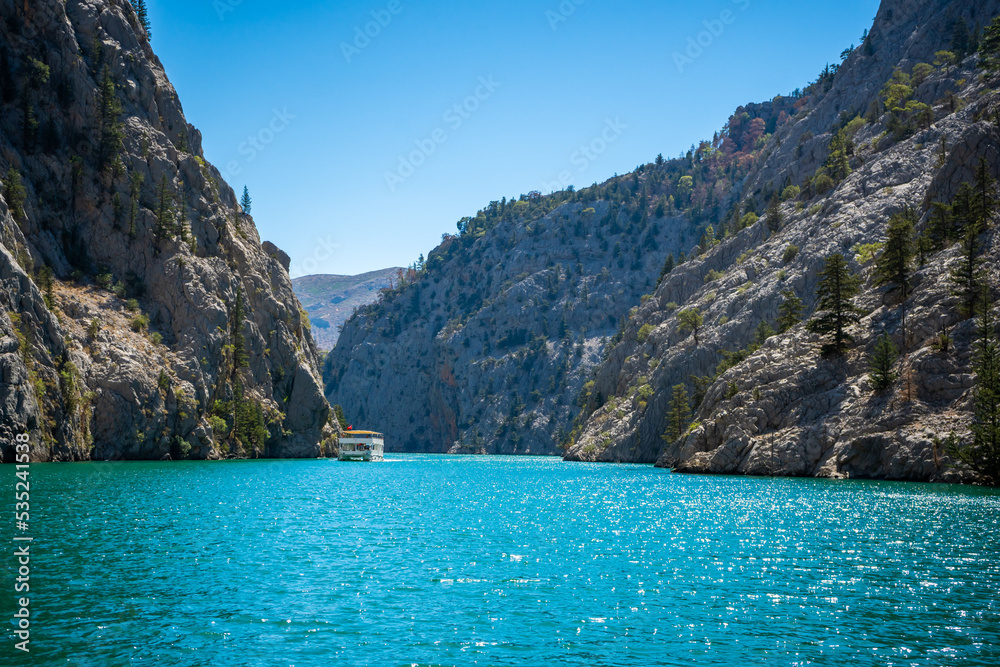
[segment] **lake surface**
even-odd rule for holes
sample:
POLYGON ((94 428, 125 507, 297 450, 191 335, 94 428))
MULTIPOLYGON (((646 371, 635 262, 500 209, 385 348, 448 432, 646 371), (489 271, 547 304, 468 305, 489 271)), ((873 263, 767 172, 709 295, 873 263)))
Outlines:
MULTIPOLYGON (((964 487, 877 482, 683 476, 645 466, 572 464, 550 459, 391 455, 387 462, 370 464, 318 461, 32 464, 32 664, 113 665, 608 665, 999 665, 1000 661, 1000 492, 964 487)), ((13 549, 5 546, 3 617, 11 618, 13 549)), ((13 466, 3 466, 5 484, 13 491, 13 466)), ((13 655, 8 639, 0 656, 13 655)))

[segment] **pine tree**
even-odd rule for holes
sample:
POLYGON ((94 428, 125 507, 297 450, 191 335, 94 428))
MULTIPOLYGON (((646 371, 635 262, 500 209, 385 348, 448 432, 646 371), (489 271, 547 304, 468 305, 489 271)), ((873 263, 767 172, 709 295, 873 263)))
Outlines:
POLYGON ((145 0, 134 0, 134 8, 140 25, 145 32, 148 39, 151 38, 151 28, 148 16, 148 12, 145 0))
POLYGON ((1000 17, 995 17, 984 31, 983 36, 979 44, 980 65, 984 69, 990 72, 1000 71, 1000 17))
POLYGON ((173 228, 175 216, 173 204, 173 193, 169 186, 167 175, 163 175, 158 195, 158 202, 156 218, 156 227, 155 236, 157 241, 168 238, 173 228))
POLYGON ((974 195, 971 206, 971 215, 982 232, 988 227, 996 207, 995 191, 996 187, 996 181, 992 176, 986 159, 981 156, 976 172, 973 185, 974 195))
POLYGON ((899 350, 888 335, 884 332, 878 339, 873 354, 869 357, 870 373, 872 384, 876 392, 882 392, 889 388, 899 376, 895 369, 899 354, 899 350))
POLYGON ((130 178, 130 194, 129 217, 129 224, 128 233, 130 238, 135 238, 137 233, 136 224, 136 219, 138 214, 139 200, 142 185, 144 177, 141 173, 133 172, 130 178))
POLYGON ((668 429, 666 434, 666 438, 669 442, 673 442, 680 438, 687 429, 690 424, 691 416, 691 411, 689 399, 685 386, 682 384, 677 384, 673 389, 668 414, 668 429))
POLYGON ((252 201, 247 186, 245 186, 240 202, 240 205, 245 215, 250 215, 251 211, 252 201))
POLYGON ((768 227, 771 232, 776 232, 780 230, 783 224, 783 216, 780 209, 780 204, 779 197, 776 195, 771 197, 766 214, 768 227))
POLYGON ((698 336, 700 328, 703 324, 703 316, 700 310, 696 307, 681 311, 678 315, 679 328, 683 332, 689 331, 693 332, 695 347, 699 344, 698 336))
POLYGON ((961 260, 959 266, 951 272, 951 278, 955 285, 952 293, 960 298, 959 313, 964 317, 971 317, 975 315, 981 294, 982 268, 982 261, 979 256, 980 252, 980 243, 979 239, 981 231, 978 224, 974 221, 967 226, 961 245, 961 260))
POLYGON ((952 219, 952 233, 957 240, 963 238, 968 228, 976 223, 976 219, 974 210, 975 194, 972 186, 966 182, 961 184, 952 201, 951 209, 952 219))
POLYGON ((819 274, 820 280, 817 290, 819 314, 807 323, 807 329, 811 332, 832 337, 832 340, 823 346, 823 355, 843 354, 854 339, 846 331, 847 327, 859 320, 859 314, 852 301, 859 289, 860 279, 852 273, 848 264, 842 254, 836 253, 826 259, 824 268, 819 274))
POLYGON ((911 264, 915 255, 914 230, 917 219, 916 213, 907 207, 903 212, 895 214, 889 220, 885 245, 878 259, 875 270, 875 284, 880 285, 891 285, 901 290, 902 294, 901 304, 903 349, 906 350, 906 303, 909 296, 911 277, 911 264))
POLYGON ((781 292, 784 300, 779 307, 779 316, 777 320, 778 329, 779 333, 785 333, 796 325, 801 321, 801 315, 803 308, 803 302, 792 290, 785 290, 781 292))
POLYGON ((670 253, 667 257, 660 275, 659 281, 662 281, 668 274, 672 272, 675 267, 675 261, 673 253, 670 253))
POLYGON ((124 130, 120 117, 123 111, 123 107, 117 96, 114 82, 107 67, 102 70, 99 87, 99 127, 100 137, 98 161, 101 170, 110 167, 119 154, 124 136, 124 130))
POLYGON ((959 18, 956 22, 953 29, 950 50, 954 52, 961 61, 970 51, 970 34, 967 23, 963 18, 959 18))
POLYGON ((246 349, 246 339, 243 332, 245 321, 245 314, 242 293, 242 288, 238 284, 235 299, 232 310, 231 332, 233 349, 234 372, 240 368, 249 366, 249 358, 246 349))
POLYGON ((975 361, 974 416, 972 426, 972 442, 952 451, 956 456, 983 476, 985 482, 992 485, 1000 485, 1000 350, 991 313, 992 304, 984 299, 979 320, 980 338, 978 342, 975 361))
POLYGON ((942 250, 950 241, 955 240, 958 236, 955 232, 951 205, 940 202, 933 202, 929 222, 926 234, 931 244, 930 251, 942 250))
POLYGON ((349 427, 349 422, 347 421, 343 411, 342 406, 338 405, 334 405, 334 414, 340 426, 341 430, 345 430, 349 427))

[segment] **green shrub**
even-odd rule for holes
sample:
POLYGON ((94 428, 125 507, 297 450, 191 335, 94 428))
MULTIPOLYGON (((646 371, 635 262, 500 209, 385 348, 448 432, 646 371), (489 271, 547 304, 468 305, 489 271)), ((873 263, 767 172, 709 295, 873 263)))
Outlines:
POLYGON ((794 260, 797 255, 799 251, 799 247, 793 244, 789 244, 786 248, 783 255, 783 263, 787 264, 794 260))
POLYGON ((857 244, 852 249, 855 253, 855 259, 858 263, 863 265, 869 263, 875 259, 881 251, 884 244, 880 243, 870 243, 866 244, 857 244))
POLYGON ((155 345, 161 345, 163 340, 162 335, 158 332, 152 332, 149 337, 150 341, 155 345))
POLYGON ((725 275, 723 272, 715 270, 710 270, 706 275, 704 279, 704 283, 712 282, 721 279, 725 275))
POLYGON ((215 434, 220 437, 225 435, 228 430, 228 426, 226 420, 221 417, 216 415, 212 415, 208 419, 209 424, 215 434))
POLYGON ((24 205, 26 201, 27 195, 25 187, 23 186, 20 173, 12 167, 10 167, 4 180, 4 198, 8 205, 12 215, 16 222, 22 222, 25 216, 24 205))
POLYGON ((132 298, 127 301, 125 305, 126 310, 130 312, 135 312, 139 310, 139 304, 136 299, 132 298))
POLYGON ((637 339, 640 343, 644 343, 650 334, 654 329, 653 325, 647 323, 647 324, 642 325, 637 334, 637 339))
POLYGON ((781 196, 781 201, 787 201, 798 198, 801 192, 801 187, 794 185, 792 185, 787 187, 782 191, 781 196))
POLYGON ((137 333, 140 333, 148 329, 149 321, 148 315, 140 314, 133 317, 130 321, 131 330, 137 333))
POLYGON ((113 275, 108 270, 104 269, 98 273, 95 279, 96 284, 101 288, 107 290, 111 290, 114 283, 113 275))
POLYGON ((835 183, 832 177, 831 177, 824 171, 822 171, 816 175, 813 181, 813 186, 818 195, 823 195, 835 188, 835 183))
POLYGON ((101 326, 100 322, 96 317, 90 321, 88 327, 87 332, 89 339, 95 339, 100 330, 101 326))

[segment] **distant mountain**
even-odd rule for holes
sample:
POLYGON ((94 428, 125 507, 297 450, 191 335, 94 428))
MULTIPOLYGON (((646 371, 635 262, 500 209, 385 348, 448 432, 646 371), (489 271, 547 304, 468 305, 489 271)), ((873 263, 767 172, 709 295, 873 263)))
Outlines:
POLYGON ((323 350, 333 349, 338 339, 341 325, 351 316, 355 308, 373 303, 377 300, 378 290, 390 286, 401 269, 393 267, 352 276, 342 275, 311 275, 293 279, 293 289, 309 315, 312 326, 313 337, 318 347, 323 350))

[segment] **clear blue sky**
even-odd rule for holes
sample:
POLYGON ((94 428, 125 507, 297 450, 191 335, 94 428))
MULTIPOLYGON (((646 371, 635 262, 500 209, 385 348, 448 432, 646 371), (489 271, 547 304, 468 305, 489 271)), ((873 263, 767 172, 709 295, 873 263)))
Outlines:
POLYGON ((567 185, 585 186, 652 160, 659 152, 672 157, 721 128, 737 105, 789 92, 808 83, 869 27, 878 7, 878 0, 844 0, 836 4, 778 0, 713 0, 702 2, 663 0, 508 0, 504 2, 450 2, 426 0, 295 1, 247 0, 149 0, 154 47, 178 91, 189 121, 203 132, 205 153, 238 192, 247 184, 254 199, 253 214, 261 234, 292 255, 292 273, 357 273, 411 262, 434 247, 462 216, 472 215, 491 200, 567 185), (676 54, 695 57, 678 65, 676 54), (578 150, 591 144, 589 156, 578 150))

